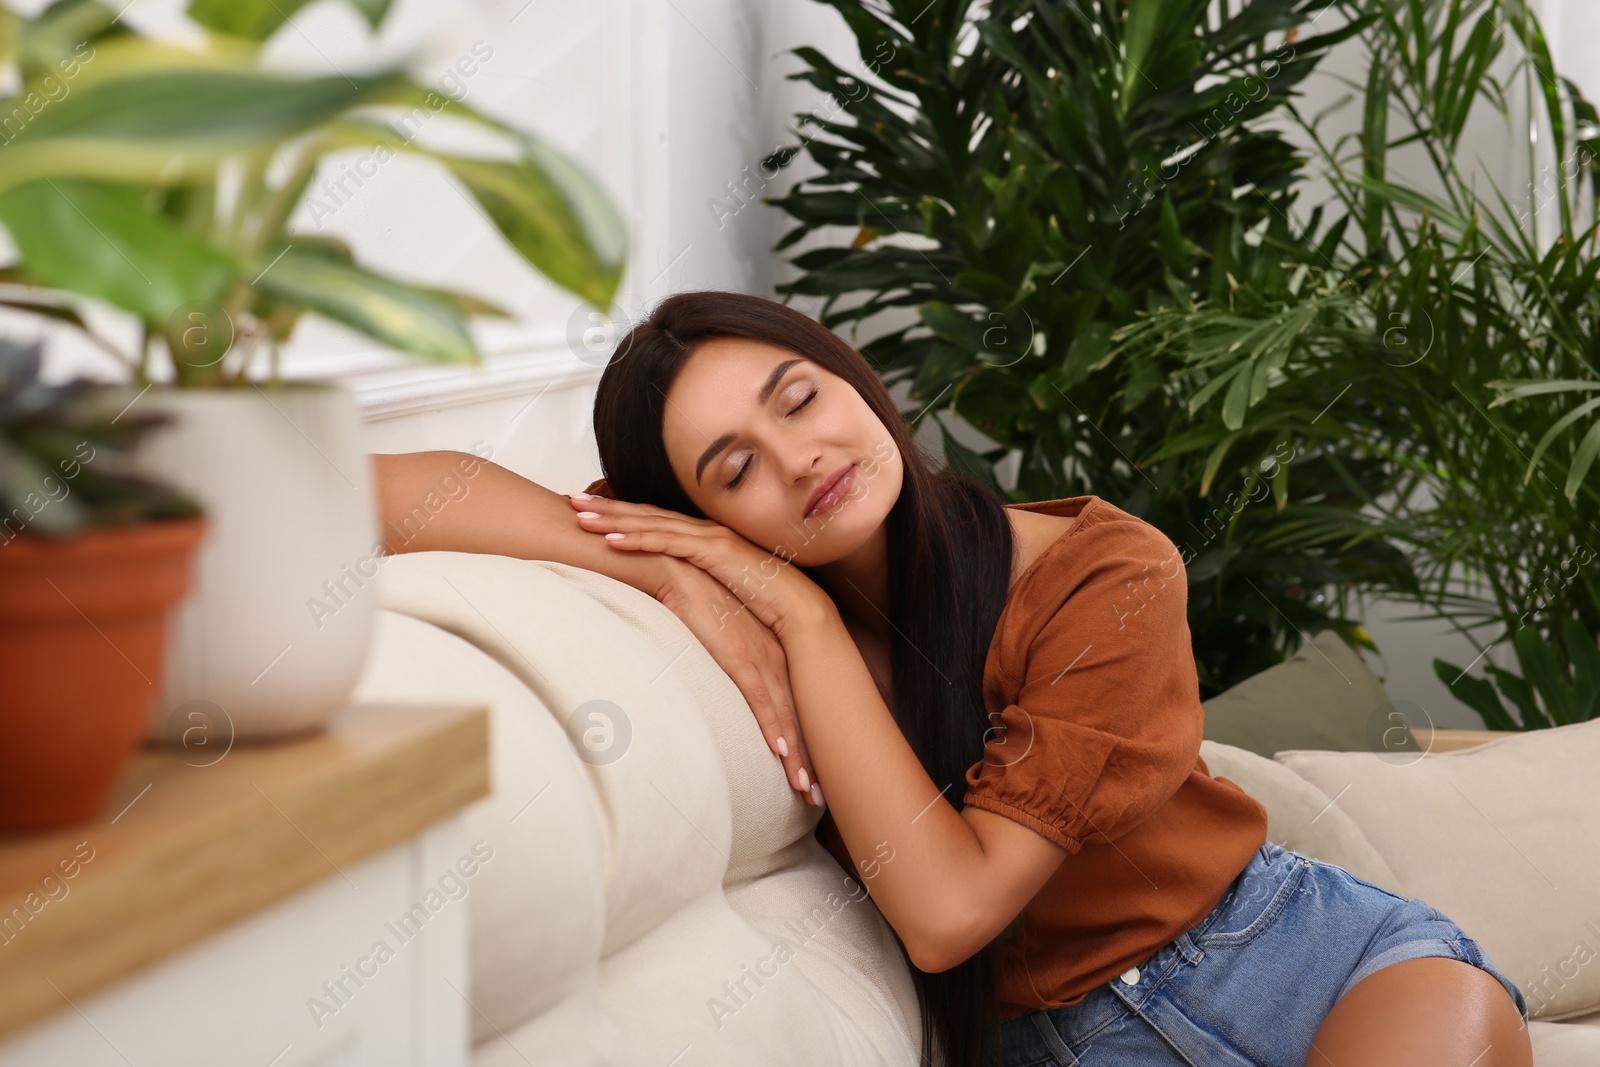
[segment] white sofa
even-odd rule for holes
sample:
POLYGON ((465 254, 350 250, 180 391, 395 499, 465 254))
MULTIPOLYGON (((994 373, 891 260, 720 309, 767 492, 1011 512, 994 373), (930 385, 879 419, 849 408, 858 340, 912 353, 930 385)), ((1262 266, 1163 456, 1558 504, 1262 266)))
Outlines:
MULTIPOLYGON (((524 1065, 915 1065, 922 1038, 910 973, 885 922, 864 890, 811 835, 822 814, 789 788, 739 690, 674 615, 647 595, 602 575, 558 563, 430 551, 385 558, 376 644, 355 696, 360 701, 475 701, 491 707, 493 794, 466 811, 469 836, 492 842, 497 862, 483 869, 470 898, 473 1067, 524 1065)), ((1207 740, 1201 748, 1214 775, 1231 778, 1269 807, 1271 839, 1433 904, 1457 920, 1526 991, 1544 966, 1573 968, 1572 940, 1585 938, 1600 953, 1600 858, 1573 844, 1600 839, 1599 721, 1554 731, 1566 735, 1527 757, 1569 753, 1560 771, 1587 760, 1589 779, 1527 787, 1540 759, 1522 759, 1515 774, 1483 756, 1537 740, 1530 735, 1395 765, 1363 753, 1289 752, 1274 761, 1207 740), (1488 781, 1445 819, 1426 802, 1444 780, 1460 793, 1459 778, 1434 773, 1447 764, 1522 792, 1508 805, 1488 781), (1539 874, 1493 869, 1520 848, 1539 874), (1518 836, 1489 855, 1485 834, 1518 836), (1481 818, 1500 827, 1469 826, 1462 813, 1481 818), (1458 860, 1479 874, 1462 882, 1458 860)), ((1600 1065, 1600 958, 1585 959, 1541 1005, 1548 1009, 1531 1027, 1537 1067, 1600 1065)))

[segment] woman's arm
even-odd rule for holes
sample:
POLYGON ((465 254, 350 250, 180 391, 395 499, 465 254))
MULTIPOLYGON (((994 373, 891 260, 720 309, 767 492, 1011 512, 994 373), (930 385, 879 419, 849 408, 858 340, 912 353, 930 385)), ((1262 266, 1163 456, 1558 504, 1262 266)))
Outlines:
POLYGON ((580 526, 568 498, 473 454, 455 451, 428 451, 397 454, 373 454, 379 517, 386 552, 391 554, 430 550, 474 552, 553 561, 596 571, 656 596, 681 561, 655 554, 617 553, 580 526))
POLYGON ((894 859, 878 864, 869 892, 920 970, 938 972, 962 962, 998 935, 1030 901, 1066 857, 1067 851, 1013 820, 969 805, 958 811, 950 800, 951 788, 964 793, 966 782, 935 784, 901 732, 836 610, 823 609, 785 629, 783 640, 797 711, 837 832, 854 858, 882 855, 885 845, 894 859))
POLYGON ((431 550, 474 552, 559 562, 601 573, 646 592, 678 616, 746 696, 767 743, 784 766, 787 780, 810 803, 811 762, 795 715, 782 649, 774 634, 743 609, 738 596, 692 564, 665 554, 618 552, 593 532, 581 527, 571 500, 484 459, 462 451, 432 451, 400 454, 373 454, 380 521, 388 553, 431 550))

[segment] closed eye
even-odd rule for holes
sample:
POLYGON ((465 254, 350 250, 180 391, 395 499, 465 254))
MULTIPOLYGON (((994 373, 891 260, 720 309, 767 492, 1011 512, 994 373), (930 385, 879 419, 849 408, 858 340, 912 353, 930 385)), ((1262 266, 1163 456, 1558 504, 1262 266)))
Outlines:
MULTIPOLYGON (((725 489, 732 490, 738 487, 742 482, 753 460, 747 460, 740 468, 736 475, 724 486, 725 489)), ((792 416, 807 406, 818 395, 819 389, 813 388, 806 398, 787 413, 792 416)))

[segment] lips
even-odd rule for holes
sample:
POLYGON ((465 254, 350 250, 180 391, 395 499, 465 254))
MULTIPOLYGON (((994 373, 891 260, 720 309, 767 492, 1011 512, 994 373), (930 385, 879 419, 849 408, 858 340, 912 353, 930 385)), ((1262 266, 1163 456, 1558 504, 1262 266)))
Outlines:
POLYGON ((809 517, 818 511, 834 505, 848 490, 853 479, 855 464, 851 463, 841 468, 832 475, 816 490, 808 501, 804 516, 809 517))

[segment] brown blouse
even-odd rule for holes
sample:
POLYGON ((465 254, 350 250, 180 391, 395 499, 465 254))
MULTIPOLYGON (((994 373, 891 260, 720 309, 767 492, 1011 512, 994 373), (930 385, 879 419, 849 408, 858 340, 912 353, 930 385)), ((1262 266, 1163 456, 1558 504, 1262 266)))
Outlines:
POLYGON ((1137 965, 1208 914, 1266 838, 1267 810, 1229 779, 1212 777, 1199 753, 1204 720, 1186 613, 1186 573, 1178 550, 1159 529, 1093 495, 1007 506, 1079 519, 1027 567, 1011 591, 988 650, 983 687, 990 725, 983 758, 967 770, 964 803, 1011 818, 1067 850, 1069 856, 997 941, 1002 1015, 1079 1002, 1093 988, 1137 965))

